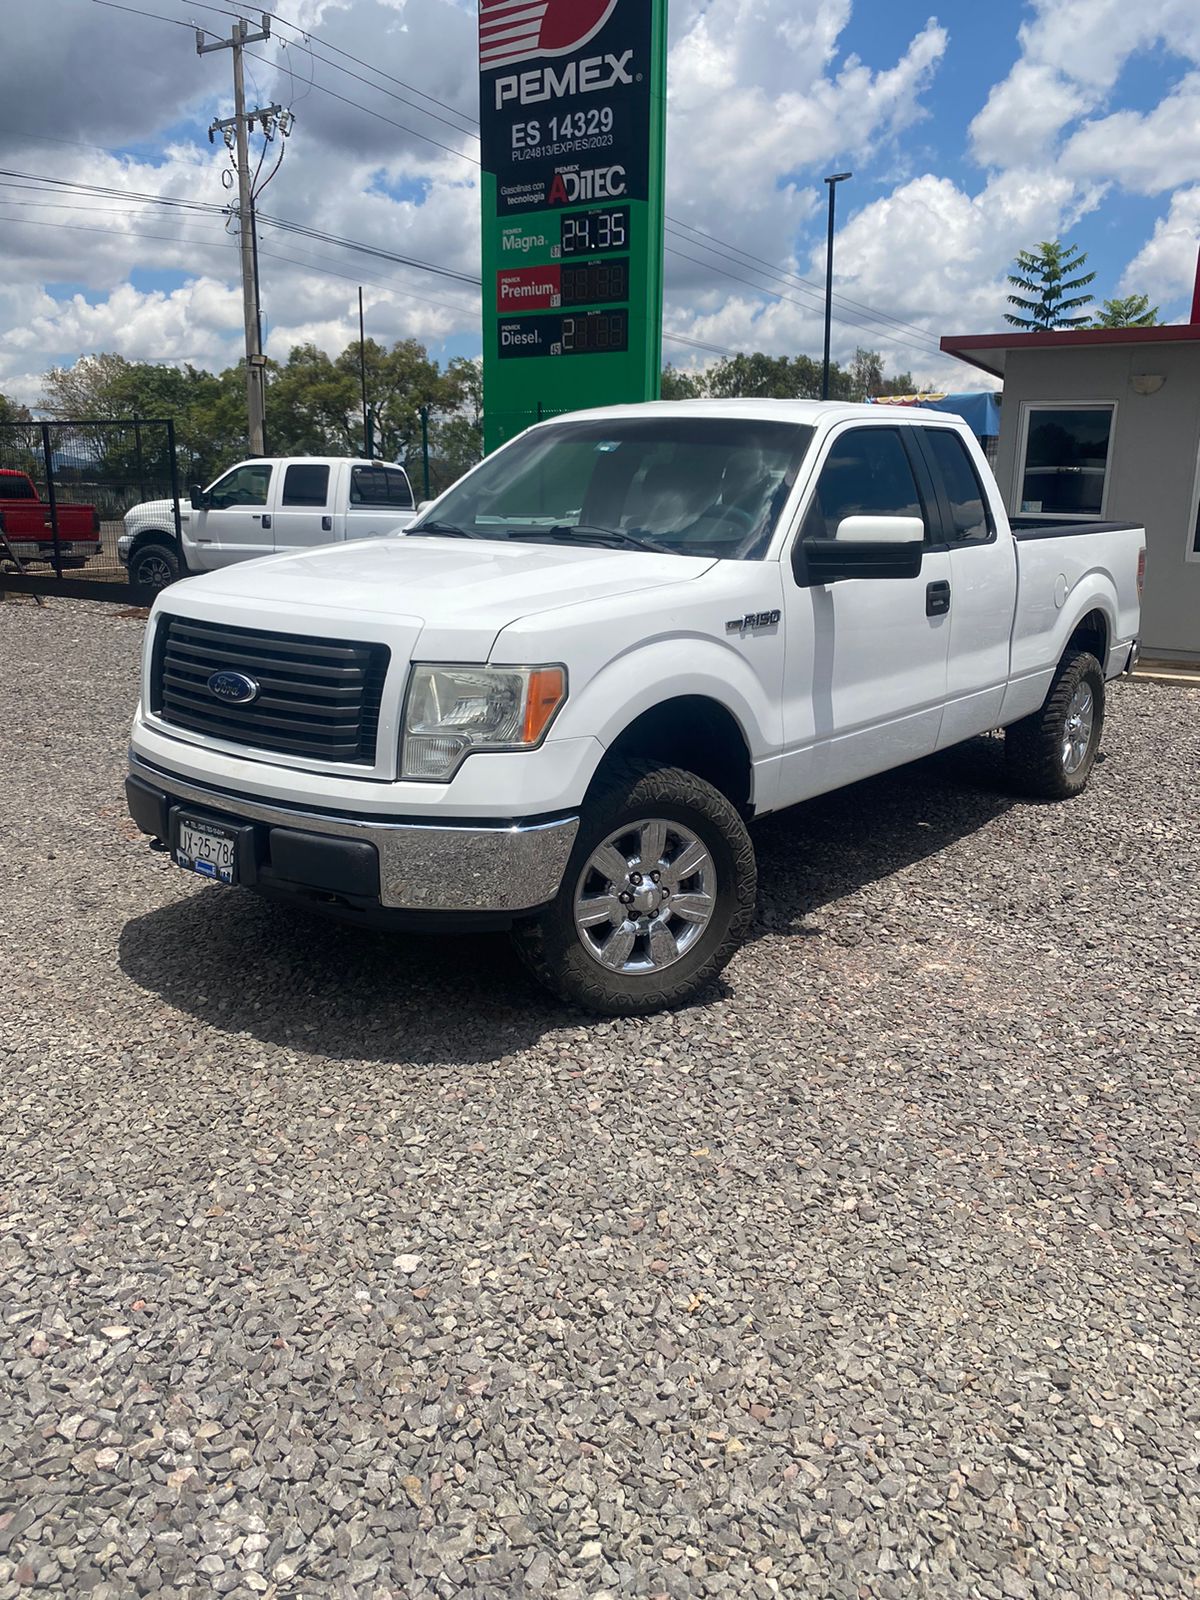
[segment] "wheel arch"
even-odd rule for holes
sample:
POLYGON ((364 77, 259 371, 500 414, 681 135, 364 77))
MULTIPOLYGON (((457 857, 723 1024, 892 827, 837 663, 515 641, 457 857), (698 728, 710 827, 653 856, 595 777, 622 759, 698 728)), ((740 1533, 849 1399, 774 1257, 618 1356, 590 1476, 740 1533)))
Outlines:
POLYGON ((689 770, 712 785, 745 816, 753 811, 753 765, 750 746, 741 723, 729 707, 708 693, 674 694, 636 713, 607 745, 592 781, 594 785, 616 761, 643 759, 689 770))

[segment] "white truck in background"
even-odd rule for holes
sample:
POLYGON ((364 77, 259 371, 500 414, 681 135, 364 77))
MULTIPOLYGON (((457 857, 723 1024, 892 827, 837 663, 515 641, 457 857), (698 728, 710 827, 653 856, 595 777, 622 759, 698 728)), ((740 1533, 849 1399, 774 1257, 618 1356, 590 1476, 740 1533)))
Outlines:
POLYGON ((118 540, 118 557, 127 568, 131 585, 143 594, 155 594, 183 575, 212 571, 245 560, 342 541, 387 536, 402 532, 416 515, 413 489, 403 466, 353 457, 254 458, 235 465, 206 488, 196 483, 180 506, 180 539, 176 538, 174 506, 171 498, 137 504, 124 516, 124 533, 118 540))
POLYGON ((757 894, 752 820, 1001 727, 1014 784, 1032 796, 1067 799, 1086 785, 1101 740, 1107 683, 1135 661, 1146 537, 1132 524, 1032 521, 1013 530, 984 456, 965 424, 949 416, 838 404, 756 400, 663 403, 588 411, 536 425, 493 454, 423 511, 406 538, 286 555, 180 584, 158 598, 148 628, 126 794, 133 819, 186 869, 351 920, 403 927, 508 927, 530 969, 554 992, 598 1013, 634 1014, 683 1003, 711 982, 748 933, 757 894))

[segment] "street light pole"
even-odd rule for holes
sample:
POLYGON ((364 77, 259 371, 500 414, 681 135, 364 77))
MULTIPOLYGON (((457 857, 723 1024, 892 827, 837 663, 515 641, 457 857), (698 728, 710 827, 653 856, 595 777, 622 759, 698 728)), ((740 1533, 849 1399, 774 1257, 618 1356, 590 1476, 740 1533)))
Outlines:
POLYGON ((828 218, 823 367, 821 400, 828 400, 830 383, 830 359, 833 269, 835 198, 837 184, 852 177, 852 173, 845 172, 827 176, 824 180, 828 187, 828 218))

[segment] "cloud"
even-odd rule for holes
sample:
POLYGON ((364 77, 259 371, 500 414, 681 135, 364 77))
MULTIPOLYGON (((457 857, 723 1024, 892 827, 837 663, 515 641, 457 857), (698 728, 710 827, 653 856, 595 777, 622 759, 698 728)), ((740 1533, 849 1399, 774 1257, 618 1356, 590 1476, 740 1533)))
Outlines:
POLYGON ((1196 277, 1198 252, 1200 248, 1200 184, 1176 192, 1172 199, 1167 216, 1158 220, 1151 238, 1132 259, 1121 278, 1120 288, 1123 293, 1147 293, 1152 300, 1190 297, 1196 277))
POLYGON ((1200 7, 1190 0, 1048 0, 1033 0, 1034 18, 1017 29, 1021 54, 1008 75, 991 89, 986 103, 969 126, 973 153, 982 164, 1002 167, 1023 164, 1049 151, 1058 135, 1074 120, 1101 107, 1131 55, 1160 45, 1184 59, 1200 64, 1200 7))
POLYGON ((1190 73, 1149 113, 1122 110, 1085 123, 1064 145, 1059 160, 1060 169, 1083 178, 1106 177, 1133 191, 1156 194, 1192 180, 1200 171, 1200 73, 1190 73))

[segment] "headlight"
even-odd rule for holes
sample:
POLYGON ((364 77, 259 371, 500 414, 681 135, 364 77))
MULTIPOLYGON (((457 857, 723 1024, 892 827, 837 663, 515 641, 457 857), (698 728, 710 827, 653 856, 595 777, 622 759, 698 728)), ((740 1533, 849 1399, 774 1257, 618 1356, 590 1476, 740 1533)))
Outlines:
POLYGON ((413 668, 407 695, 401 756, 401 778, 423 781, 447 781, 472 750, 515 750, 538 746, 567 693, 566 671, 562 666, 522 667, 480 667, 418 665, 413 668))

